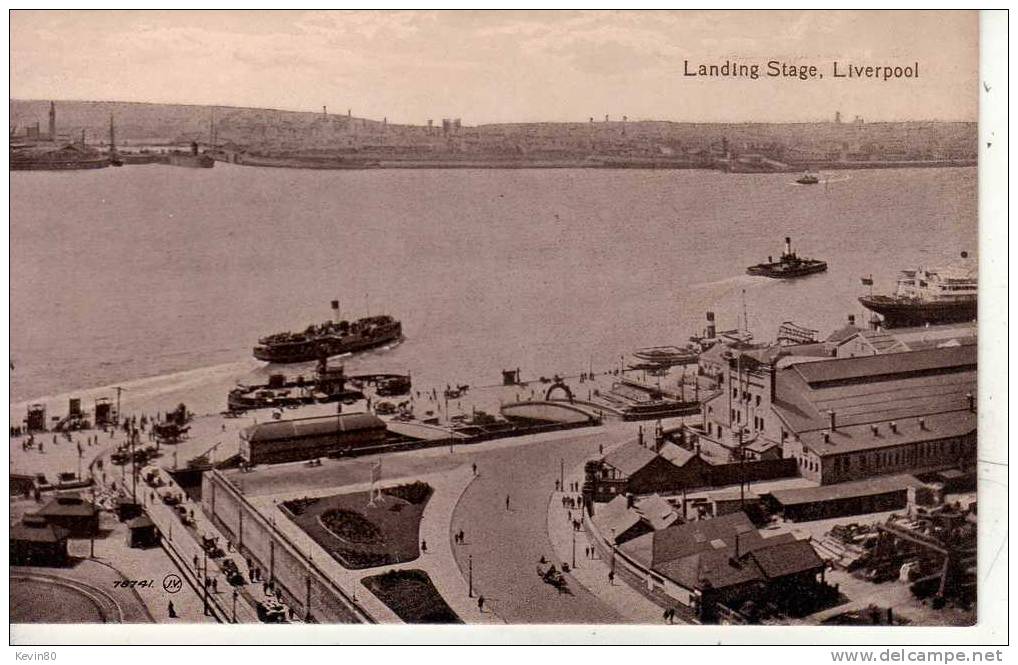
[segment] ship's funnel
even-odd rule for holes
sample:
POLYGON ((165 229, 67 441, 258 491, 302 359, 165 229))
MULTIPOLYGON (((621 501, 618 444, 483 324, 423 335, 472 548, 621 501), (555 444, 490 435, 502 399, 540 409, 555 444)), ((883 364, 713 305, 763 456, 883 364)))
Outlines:
POLYGON ((716 337, 716 332, 715 317, 714 312, 710 311, 706 312, 707 323, 706 332, 706 336, 708 339, 712 339, 716 337))
POLYGON ((340 306, 338 300, 331 300, 332 320, 334 323, 338 323, 340 320, 340 306))
POLYGON ((787 255, 791 255, 791 241, 790 237, 785 237, 785 247, 784 254, 787 255))

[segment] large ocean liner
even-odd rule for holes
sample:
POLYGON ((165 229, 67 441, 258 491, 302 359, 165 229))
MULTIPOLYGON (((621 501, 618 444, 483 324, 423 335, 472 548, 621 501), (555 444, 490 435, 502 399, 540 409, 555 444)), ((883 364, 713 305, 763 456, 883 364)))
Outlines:
MULTIPOLYGON (((975 263, 963 252, 961 262, 947 267, 939 268, 928 268, 920 267, 914 270, 903 270, 898 277, 894 295, 871 294, 858 298, 862 305, 883 317, 883 327, 891 328, 971 321, 977 319, 978 277, 975 263)), ((872 284, 872 278, 863 278, 864 283, 872 284)))

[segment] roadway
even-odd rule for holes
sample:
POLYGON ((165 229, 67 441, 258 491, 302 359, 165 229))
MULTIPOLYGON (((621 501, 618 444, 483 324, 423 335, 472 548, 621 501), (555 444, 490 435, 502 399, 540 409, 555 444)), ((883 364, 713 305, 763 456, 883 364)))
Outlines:
POLYGON ((625 617, 580 585, 572 576, 567 574, 568 593, 562 594, 538 577, 537 566, 542 556, 558 565, 548 531, 549 501, 562 467, 574 474, 565 478, 566 484, 583 479, 574 475, 584 460, 597 455, 599 446, 612 447, 620 440, 617 428, 600 428, 596 431, 517 446, 477 451, 473 456, 479 474, 464 492, 453 513, 450 531, 464 530, 465 544, 452 547, 456 561, 465 577, 469 576, 468 557, 472 556, 474 596, 484 595, 486 611, 492 611, 508 623, 548 624, 579 623, 615 624, 628 622, 625 617))

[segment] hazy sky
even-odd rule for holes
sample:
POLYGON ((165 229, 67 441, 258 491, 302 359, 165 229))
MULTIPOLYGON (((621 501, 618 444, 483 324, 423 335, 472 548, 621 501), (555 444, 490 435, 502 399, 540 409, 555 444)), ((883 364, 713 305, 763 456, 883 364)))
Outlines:
POLYGON ((605 115, 689 121, 792 121, 829 119, 836 109, 871 120, 929 119, 976 120, 978 94, 978 16, 973 12, 539 12, 280 12, 14 11, 11 17, 11 95, 20 98, 170 102, 319 110, 323 104, 336 113, 351 108, 356 116, 419 124, 429 118, 462 117, 465 124, 535 120, 580 121, 605 115), (773 79, 705 79, 684 77, 682 64, 723 64, 726 59, 763 66, 772 59, 819 66, 823 80, 773 79), (920 64, 919 79, 886 81, 831 78, 831 62, 847 64, 920 64))

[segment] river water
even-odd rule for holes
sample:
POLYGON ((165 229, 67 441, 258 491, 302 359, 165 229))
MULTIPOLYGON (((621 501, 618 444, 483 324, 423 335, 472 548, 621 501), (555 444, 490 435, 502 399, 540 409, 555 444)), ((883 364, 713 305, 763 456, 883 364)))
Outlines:
POLYGON ((403 321, 407 341, 396 347, 347 359, 347 371, 411 371, 416 385, 497 384, 501 369, 520 367, 524 379, 613 367, 636 347, 681 343, 702 330, 705 309, 716 310, 721 328, 742 325, 743 309, 757 339, 773 339, 781 321, 791 320, 827 333, 851 314, 862 317, 860 276, 873 273, 878 289, 891 289, 897 269, 953 261, 963 249, 974 255, 977 241, 977 189, 975 168, 852 171, 825 173, 826 185, 800 186, 789 175, 733 175, 704 171, 580 170, 403 170, 333 171, 268 169, 217 164, 211 171, 151 165, 78 172, 10 173, 11 403, 118 383, 137 393, 264 378, 270 370, 249 356, 258 336, 326 320, 331 299, 341 299, 344 318, 387 311, 403 321), (828 273, 787 282, 745 276, 745 267, 779 254, 786 234, 801 255, 827 259, 828 273))

